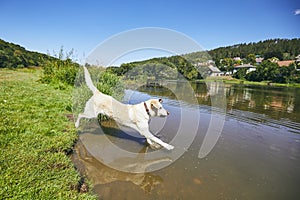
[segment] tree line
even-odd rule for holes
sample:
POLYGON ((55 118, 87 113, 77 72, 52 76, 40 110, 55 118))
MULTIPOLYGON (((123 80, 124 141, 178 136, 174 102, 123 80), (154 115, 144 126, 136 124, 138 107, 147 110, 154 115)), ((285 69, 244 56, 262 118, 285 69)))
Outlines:
POLYGON ((55 58, 48 55, 36 52, 29 51, 19 45, 18 45, 4 41, 4 40, 0 39, 0 68, 21 68, 33 66, 38 66, 42 65, 45 61, 50 60, 55 60, 55 58))
POLYGON ((286 60, 295 59, 296 56, 300 54, 300 38, 296 38, 294 39, 270 39, 262 41, 255 43, 254 42, 248 43, 243 43, 230 46, 226 47, 222 47, 218 48, 208 51, 209 54, 212 58, 216 62, 224 58, 232 58, 237 57, 246 58, 250 54, 259 55, 265 59, 270 59, 268 58, 276 57, 280 60, 286 60))
MULTIPOLYGON (((214 61, 216 66, 222 71, 233 71, 233 66, 242 61, 232 59, 235 57, 241 57, 243 62, 248 63, 255 64, 255 59, 258 54, 264 58, 264 62, 258 66, 256 71, 247 74, 245 69, 241 69, 233 77, 254 81, 261 81, 265 80, 269 81, 286 83, 295 82, 300 82, 299 77, 299 71, 296 70, 297 66, 293 65, 288 67, 281 68, 275 63, 269 62, 269 59, 275 57, 281 60, 293 59, 300 54, 300 39, 271 39, 255 43, 241 44, 226 47, 222 47, 207 51, 189 53, 184 55, 156 58, 137 62, 125 63, 118 67, 109 67, 108 71, 119 76, 123 76, 139 78, 152 78, 156 79, 173 78, 172 68, 181 74, 181 76, 189 80, 193 80, 200 79, 209 75, 208 64, 210 60, 214 61)), ((65 80, 68 84, 73 83, 79 65, 74 62, 67 56, 67 59, 57 58, 44 54, 28 51, 23 47, 0 39, 0 68, 19 68, 33 66, 43 66, 45 71, 43 79, 46 83, 50 80, 58 79, 65 80)))
POLYGON ((273 62, 270 60, 266 60, 256 67, 256 70, 248 73, 247 72, 245 68, 240 69, 232 76, 235 78, 242 79, 240 80, 257 81, 255 82, 267 81, 275 83, 300 83, 300 71, 296 69, 296 65, 297 64, 293 63, 288 66, 284 67, 279 67, 277 63, 273 62))
POLYGON ((300 72, 296 69, 300 67, 294 63, 287 67, 279 67, 277 63, 271 60, 294 60, 296 56, 300 54, 300 39, 271 39, 269 40, 261 41, 257 43, 239 44, 227 47, 222 47, 208 51, 204 51, 189 53, 184 55, 158 58, 151 59, 137 62, 125 63, 118 67, 111 67, 110 70, 120 76, 121 75, 132 76, 132 75, 144 72, 145 76, 142 78, 150 78, 149 76, 153 75, 153 78, 167 78, 167 76, 158 75, 156 71, 163 66, 168 66, 174 69, 177 69, 186 79, 191 80, 200 79, 207 76, 210 73, 207 67, 211 61, 222 71, 233 72, 235 65, 239 65, 243 63, 248 63, 257 66, 257 70, 247 74, 247 69, 241 69, 233 75, 235 78, 253 81, 268 81, 280 83, 300 83, 300 72), (257 56, 265 59, 260 65, 257 65, 256 61, 257 56), (142 67, 137 70, 138 65, 148 69, 148 71, 143 71, 142 67), (234 57, 241 57, 235 61, 234 57))
POLYGON ((189 80, 199 79, 202 78, 200 73, 197 70, 194 65, 182 56, 172 56, 170 57, 153 58, 151 59, 137 62, 125 63, 118 67, 110 67, 109 70, 119 76, 125 76, 128 78, 136 79, 139 78, 162 79, 171 79, 183 77, 189 80), (175 74, 175 71, 177 72, 180 74, 175 74))

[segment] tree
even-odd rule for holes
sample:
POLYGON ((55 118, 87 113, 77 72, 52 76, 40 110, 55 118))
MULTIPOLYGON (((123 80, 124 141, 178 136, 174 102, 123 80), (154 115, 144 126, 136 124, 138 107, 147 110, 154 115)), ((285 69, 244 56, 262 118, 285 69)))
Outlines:
POLYGON ((246 76, 247 72, 247 68, 242 68, 238 70, 233 76, 235 78, 241 79, 244 80, 246 76))
POLYGON ((31 52, 20 46, 12 43, 5 42, 5 41, 0 39, 0 68, 17 68, 32 66, 39 66, 43 64, 45 62, 49 60, 53 60, 56 59, 47 55, 35 52, 31 52))
POLYGON ((229 72, 233 73, 234 67, 234 63, 235 61, 231 58, 227 58, 229 57, 222 59, 220 62, 221 67, 227 71, 228 72, 229 72))
POLYGON ((256 56, 253 54, 248 54, 247 59, 246 57, 246 62, 253 65, 256 64, 256 56))
POLYGON ((263 61, 262 64, 257 67, 255 71, 251 72, 250 73, 246 75, 246 79, 250 81, 271 81, 275 82, 278 77, 280 73, 279 67, 277 63, 270 62, 269 60, 265 60, 267 61, 263 61))
POLYGON ((285 59, 283 60, 294 59, 300 52, 300 37, 295 39, 273 39, 262 41, 255 43, 247 43, 249 44, 243 43, 234 45, 226 47, 222 47, 211 50, 208 52, 211 56, 213 60, 215 60, 218 67, 222 64, 218 61, 227 57, 233 57, 238 56, 242 58, 247 58, 247 55, 252 54, 258 55, 262 55, 266 59, 270 58, 275 57, 279 58, 280 60, 285 59))

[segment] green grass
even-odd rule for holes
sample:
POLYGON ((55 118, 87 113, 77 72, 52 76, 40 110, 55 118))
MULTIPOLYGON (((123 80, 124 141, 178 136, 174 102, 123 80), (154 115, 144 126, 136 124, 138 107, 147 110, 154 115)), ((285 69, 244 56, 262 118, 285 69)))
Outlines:
POLYGON ((0 159, 0 199, 96 199, 96 197, 89 193, 78 193, 77 188, 80 177, 78 173, 75 169, 71 160, 66 154, 72 147, 78 136, 73 124, 66 116, 67 113, 71 113, 72 95, 71 89, 61 90, 57 90, 48 85, 37 82, 42 70, 29 69, 16 71, 0 69, 0 146, 1 150, 0 159))
POLYGON ((258 82, 244 80, 238 79, 233 78, 224 76, 225 77, 219 76, 221 77, 207 77, 209 78, 202 80, 197 81, 200 82, 216 82, 221 81, 225 83, 237 84, 254 85, 272 86, 285 87, 295 87, 300 88, 300 84, 298 83, 292 83, 288 84, 280 83, 271 83, 270 81, 266 81, 258 82))

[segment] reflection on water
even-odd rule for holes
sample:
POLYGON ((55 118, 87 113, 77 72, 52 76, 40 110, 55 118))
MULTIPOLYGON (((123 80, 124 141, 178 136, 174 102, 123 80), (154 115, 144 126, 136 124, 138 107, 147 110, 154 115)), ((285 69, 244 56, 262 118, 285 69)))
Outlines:
MULTIPOLYGON (((275 87, 265 86, 259 86, 251 85, 247 86, 235 84, 226 84, 224 89, 227 100, 227 110, 237 110, 248 111, 263 114, 268 116, 274 119, 288 119, 296 122, 300 122, 300 89, 296 88, 275 87)), ((218 92, 220 89, 218 83, 209 83, 207 90, 205 84, 195 84, 194 87, 198 98, 199 104, 209 105, 209 95, 210 91, 218 92)))
POLYGON ((195 95, 197 98, 200 105, 206 105, 211 106, 211 96, 222 91, 227 100, 227 110, 238 110, 247 111, 264 114, 274 119, 288 119, 296 122, 300 122, 300 88, 277 87, 253 85, 225 84, 221 84, 218 82, 208 82, 207 84, 201 83, 193 83, 191 84, 194 90, 195 94, 185 94, 185 84, 175 83, 169 83, 168 87, 173 91, 163 88, 154 88, 150 89, 146 87, 140 89, 140 91, 153 95, 166 96, 171 99, 176 98, 172 91, 176 92, 177 95, 187 96, 187 101, 188 103, 191 95, 195 95), (176 90, 173 90, 175 86, 176 90))
POLYGON ((179 83, 169 83, 168 88, 172 88, 172 91, 165 88, 150 88, 144 87, 138 90, 156 96, 167 96, 169 99, 169 103, 176 106, 180 106, 176 100, 176 96, 172 93, 175 91, 177 95, 186 96, 184 105, 187 107, 193 107, 195 103, 189 101, 191 95, 196 97, 201 108, 210 112, 211 107, 211 97, 218 93, 223 92, 227 102, 227 115, 242 121, 246 121, 250 123, 264 123, 273 126, 283 126, 289 129, 290 132, 300 133, 300 89, 298 88, 277 87, 253 85, 225 84, 217 82, 208 82, 207 84, 201 83, 193 83, 191 84, 194 90, 193 94, 185 94, 185 84, 179 83))
MULTIPOLYGON (((122 190, 126 189, 131 189, 133 184, 141 188, 144 192, 149 193, 155 188, 155 186, 160 184, 164 181, 160 176, 149 173, 127 173, 116 170, 106 166, 100 162, 91 155, 89 153, 81 142, 80 140, 76 146, 74 158, 74 161, 80 171, 88 176, 93 183, 96 188, 97 193, 101 194, 106 187, 102 188, 101 185, 108 184, 115 182, 127 182, 128 184, 122 190)), ((140 167, 146 168, 147 167, 155 162, 150 163, 149 161, 146 163, 140 163, 140 167)), ((144 146, 139 153, 142 155, 146 152, 148 147, 144 146)), ((111 194, 105 194, 110 196, 111 194)), ((122 194, 119 194, 121 198, 122 194)), ((135 163, 135 161, 132 162, 135 163)))
MULTIPOLYGON (((167 118, 160 136, 168 138, 174 135, 178 127, 178 120, 183 110, 193 110, 196 105, 200 107, 200 115, 199 130, 193 143, 183 156, 167 167, 155 172, 134 174, 117 171, 106 166, 90 155, 84 146, 80 143, 76 146, 75 163, 87 176, 95 186, 95 191, 101 199, 250 199, 299 199, 300 167, 300 90, 293 88, 282 88, 225 84, 225 88, 219 88, 218 83, 192 84, 194 94, 185 94, 185 83, 170 83, 167 88, 139 88, 140 91, 126 91, 130 93, 125 102, 134 103, 143 101, 154 96, 164 97, 165 107, 172 113, 167 118), (227 100, 227 112, 225 124, 220 138, 211 153, 203 159, 198 159, 198 153, 211 120, 211 97, 219 92, 223 92, 227 100), (192 96, 197 98, 199 105, 189 100, 192 96)), ((139 153, 142 157, 147 149, 144 144, 144 138, 128 136, 122 130, 108 129, 105 132, 107 136, 122 148, 134 152, 139 153)), ((90 146, 98 146, 105 145, 102 141, 91 139, 90 146)), ((159 123, 154 120, 150 125, 151 130, 157 129, 159 123)), ((90 134, 80 133, 81 140, 88 140, 90 134)), ((193 111, 188 117, 191 121, 194 117, 193 111)), ((185 134, 191 134, 187 125, 185 134)), ((149 163, 141 163, 142 167, 147 167, 149 163)), ((97 127, 90 130, 97 134, 97 127)), ((114 125, 105 124, 110 128, 114 125)))

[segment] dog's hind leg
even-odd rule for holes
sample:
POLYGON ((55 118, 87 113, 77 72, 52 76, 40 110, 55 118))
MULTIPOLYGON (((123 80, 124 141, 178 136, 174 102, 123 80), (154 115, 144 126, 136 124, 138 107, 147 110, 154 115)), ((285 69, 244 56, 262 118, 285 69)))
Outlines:
POLYGON ((84 112, 79 114, 77 120, 75 124, 76 129, 77 128, 79 127, 80 119, 83 118, 87 118, 92 119, 90 118, 95 118, 97 117, 97 113, 95 111, 93 101, 93 97, 89 99, 86 103, 85 107, 84 112))
POLYGON ((80 123, 81 118, 85 118, 89 119, 94 118, 96 117, 89 115, 85 115, 84 113, 80 113, 82 114, 79 114, 75 124, 75 127, 78 128, 80 123))

